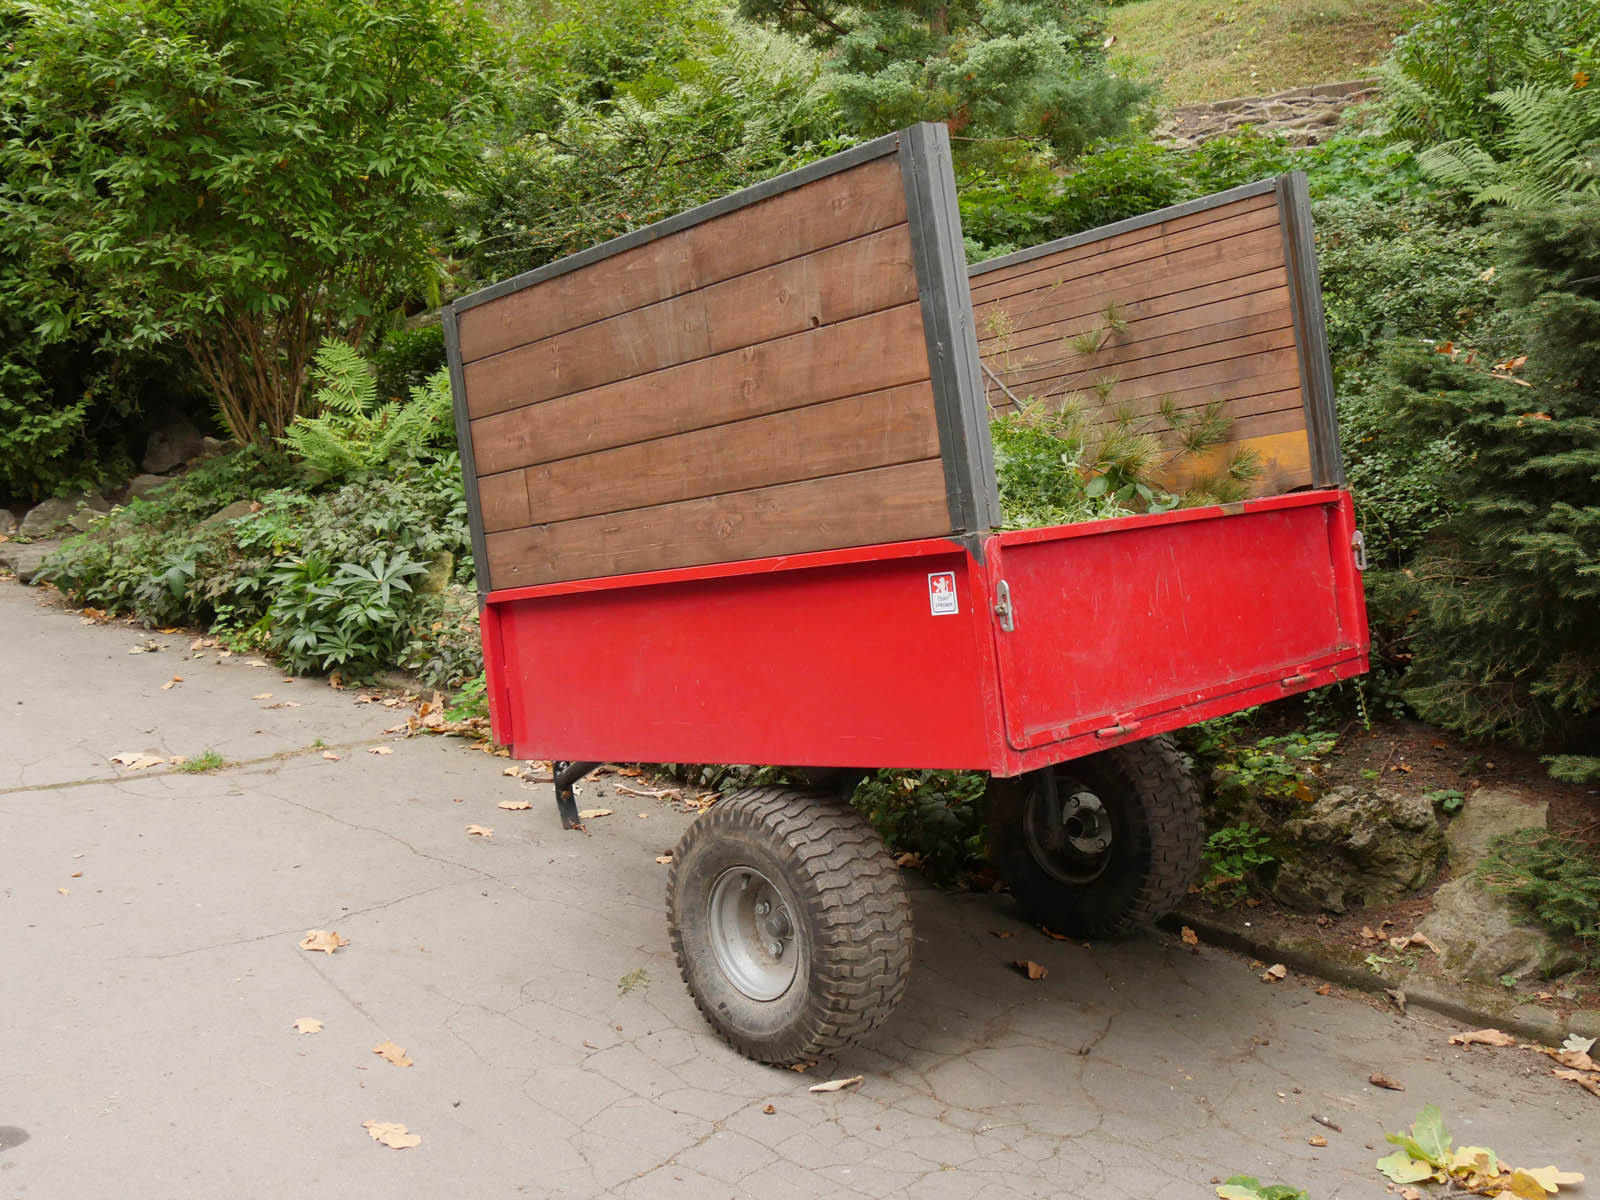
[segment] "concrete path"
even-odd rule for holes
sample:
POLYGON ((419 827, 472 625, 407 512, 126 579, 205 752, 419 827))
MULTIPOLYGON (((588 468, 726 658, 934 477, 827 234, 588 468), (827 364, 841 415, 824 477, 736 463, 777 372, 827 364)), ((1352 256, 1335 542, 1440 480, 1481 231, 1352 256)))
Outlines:
POLYGON ((1425 1103, 1439 1103, 1457 1140, 1492 1146, 1521 1165, 1557 1164, 1600 1183, 1600 1101, 1547 1075, 1547 1060, 1526 1051, 1449 1047, 1451 1027, 1316 993, 1313 979, 1264 984, 1246 960, 1158 935, 1093 947, 1050 940, 1021 923, 1005 898, 915 890, 918 960, 906 1004, 869 1044, 801 1076, 739 1059, 699 1019, 666 948, 661 855, 692 819, 662 803, 589 785, 580 803, 616 809, 584 834, 560 831, 548 784, 530 788, 460 740, 384 735, 396 712, 235 657, 191 657, 188 637, 89 625, 22 587, 1 586, 0 619, 0 1200, 215 1197, 453 1198, 540 1197, 1207 1197, 1212 1178, 1242 1173, 1305 1187, 1313 1198, 1383 1196, 1386 1183, 1370 1165, 1425 1103), (113 766, 119 752, 194 756, 211 748, 235 765, 206 774, 113 766), (386 1149, 362 1125, 398 1121, 423 1138, 414 1149, 386 1149), (329 957, 297 947, 308 928, 336 929, 350 944, 329 957), (859 1090, 811 1095, 810 1083, 860 1073, 859 1090), (1049 978, 1031 983, 1008 965, 1017 958, 1045 964, 1049 978), (390 1039, 415 1062, 395 1067, 372 1050, 390 1039), (1404 1093, 1369 1086, 1374 1070, 1405 1083, 1404 1093), (324 1022, 317 1035, 290 1028, 304 1016, 324 1022), (504 812, 496 803, 523 797, 532 809, 504 812), (469 823, 493 827, 492 840, 467 836, 469 823))

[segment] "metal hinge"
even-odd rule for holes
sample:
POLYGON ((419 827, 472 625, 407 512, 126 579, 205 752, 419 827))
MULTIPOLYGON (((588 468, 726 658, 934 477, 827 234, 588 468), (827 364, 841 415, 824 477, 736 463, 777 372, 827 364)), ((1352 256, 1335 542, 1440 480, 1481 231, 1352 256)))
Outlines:
POLYGON ((1364 535, 1359 529, 1352 533, 1351 545, 1355 558, 1355 563, 1358 570, 1365 573, 1368 569, 1368 561, 1366 551, 1364 535))
POLYGON ((994 606, 994 611, 999 620, 999 625, 1002 631, 1013 632, 1015 628, 1014 617, 1014 611, 1008 583, 1002 579, 996 586, 996 602, 994 606))

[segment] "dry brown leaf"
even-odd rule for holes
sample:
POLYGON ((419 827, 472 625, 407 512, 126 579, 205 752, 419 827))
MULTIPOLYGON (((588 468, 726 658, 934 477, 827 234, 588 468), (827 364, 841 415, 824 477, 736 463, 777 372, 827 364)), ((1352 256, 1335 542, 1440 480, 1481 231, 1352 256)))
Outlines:
POLYGON ((325 750, 322 754, 323 759, 331 761, 340 761, 340 755, 330 750, 325 750))
POLYGON ((645 773, 642 769, 634 767, 618 767, 615 773, 620 776, 636 778, 642 777, 645 773))
POLYGON ((253 658, 245 660, 245 665, 253 667, 267 667, 269 664, 264 660, 257 658, 253 658))
POLYGON ((1496 1047, 1510 1047, 1516 1044, 1516 1040, 1498 1029, 1489 1028, 1481 1030, 1463 1032, 1449 1037, 1449 1043, 1467 1048, 1474 1044, 1481 1044, 1496 1047))
POLYGON ((502 775, 516 778, 519 776, 520 768, 515 766, 508 766, 502 770, 502 775))
POLYGON ((817 1065, 816 1061, 807 1060, 788 1065, 788 1069, 797 1072, 802 1073, 817 1065))
POLYGON ((375 746, 369 748, 369 753, 383 756, 392 755, 393 751, 391 747, 385 746, 375 746))
POLYGON ((1181 927, 1180 936, 1182 942, 1187 945, 1197 947, 1199 944, 1199 939, 1197 933, 1190 927, 1185 925, 1181 927))
POLYGON ((594 808, 579 811, 579 819, 583 821, 609 816, 613 814, 613 810, 606 808, 594 808))
POLYGON ((1322 996, 1327 996, 1331 994, 1331 984, 1325 983, 1315 989, 1315 994, 1322 996))
POLYGON ((1037 981, 1045 979, 1048 975, 1048 969, 1041 965, 1030 960, 1015 960, 1012 965, 1030 980, 1037 981))
POLYGON ((322 1032, 324 1022, 319 1019, 304 1017, 293 1022, 291 1027, 301 1034, 316 1034, 322 1032))
POLYGON ((765 1105, 762 1111, 765 1115, 774 1115, 776 1112, 774 1105, 770 1104, 765 1105))
POLYGON ((1600 1076, 1587 1074, 1576 1070, 1557 1068, 1552 1068, 1552 1074, 1557 1078, 1577 1083, 1581 1087, 1600 1099, 1600 1076))
POLYGON ((1400 1194, 1402 1200, 1423 1200, 1422 1192, 1414 1187, 1408 1186, 1401 1189, 1400 1194))
POLYGON ((657 856, 655 860, 658 864, 666 865, 672 862, 672 857, 669 853, 668 855, 657 856))
POLYGON ((1040 925, 1040 930, 1044 935, 1053 940, 1060 941, 1064 941, 1071 940, 1068 936, 1057 933, 1051 930, 1046 926, 1040 925))
POLYGON ((78 878, 82 877, 83 873, 82 871, 72 872, 70 878, 78 878))
POLYGON ((1396 1091, 1405 1091, 1404 1085, 1383 1073, 1375 1072, 1369 1076, 1369 1083, 1375 1086, 1396 1091))
POLYGON ((1281 982, 1288 974, 1288 968, 1282 963, 1270 966, 1259 977, 1265 982, 1272 983, 1281 982))
POLYGON ((1020 931, 1012 930, 1004 930, 1000 931, 990 931, 991 935, 1002 940, 1014 938, 1020 936, 1020 931))
POLYGON ((506 800, 498 803, 497 808, 510 811, 517 811, 526 810, 531 808, 531 802, 524 800, 506 800))
POLYGON ((299 944, 300 948, 310 951, 321 951, 330 955, 341 947, 349 944, 348 940, 335 931, 315 929, 308 931, 299 944))
POLYGON ((70 894, 70 890, 66 887, 57 887, 58 894, 65 896, 70 894))
POLYGON ((1393 949, 1404 950, 1414 946, 1421 946, 1431 951, 1436 955, 1440 955, 1441 951, 1433 942, 1420 932, 1415 932, 1408 936, 1389 937, 1388 942, 1393 949))
POLYGON ((273 694, 269 692, 263 692, 252 696, 251 699, 256 700, 267 700, 272 699, 273 694))
POLYGON ((381 1055, 389 1062, 397 1066, 406 1067, 413 1065, 413 1060, 407 1057, 405 1049, 399 1046, 391 1040, 387 1040, 373 1048, 373 1053, 381 1055))
POLYGON ((370 1120, 363 1123, 363 1128, 367 1129, 373 1139, 386 1146, 397 1149, 411 1148, 420 1145, 421 1140, 420 1136, 409 1132, 403 1123, 387 1123, 370 1120))
POLYGON ((1320 1135, 1313 1135, 1308 1140, 1308 1144, 1314 1147, 1326 1147, 1328 1143, 1327 1139, 1320 1135))
POLYGON ((466 831, 469 836, 473 836, 485 838, 492 838, 493 834, 493 828, 473 824, 466 827, 466 831))
POLYGON ((924 858, 922 854, 915 852, 902 852, 895 857, 894 862, 897 867, 913 869, 921 869, 924 865, 924 858))
POLYGON ((837 1079, 819 1083, 809 1087, 809 1091, 815 1093, 837 1092, 849 1087, 862 1084, 864 1080, 864 1075, 857 1075, 852 1077, 837 1079))
POLYGON ((1559 1050, 1546 1049, 1544 1052, 1548 1054, 1564 1067, 1593 1072, 1600 1072, 1600 1065, 1585 1051, 1563 1049, 1559 1050))
POLYGON ((168 682, 161 684, 161 690, 170 690, 178 684, 183 682, 183 677, 175 675, 168 682))
POLYGON ((109 761, 115 764, 123 766, 130 770, 141 770, 165 763, 166 759, 162 757, 136 752, 123 752, 111 757, 109 761))

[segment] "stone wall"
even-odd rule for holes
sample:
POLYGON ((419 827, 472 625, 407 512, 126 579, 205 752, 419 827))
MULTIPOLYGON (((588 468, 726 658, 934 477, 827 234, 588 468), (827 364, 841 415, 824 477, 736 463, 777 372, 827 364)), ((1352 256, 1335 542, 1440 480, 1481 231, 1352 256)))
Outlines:
POLYGON ((1263 97, 1231 99, 1176 109, 1155 131, 1157 140, 1186 148, 1215 137, 1236 132, 1247 124, 1258 131, 1282 134, 1293 145, 1316 145, 1337 131, 1347 107, 1376 98, 1378 81, 1369 79, 1291 89, 1263 97))

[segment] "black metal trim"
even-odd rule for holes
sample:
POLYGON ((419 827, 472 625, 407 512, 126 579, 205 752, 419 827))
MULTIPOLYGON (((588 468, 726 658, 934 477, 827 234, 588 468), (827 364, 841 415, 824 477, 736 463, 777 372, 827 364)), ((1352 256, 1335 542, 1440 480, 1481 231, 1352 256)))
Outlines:
POLYGON ((999 501, 969 286, 964 269, 965 257, 948 134, 944 125, 921 123, 901 132, 900 156, 943 464, 950 517, 954 533, 988 530, 999 523, 999 501))
POLYGON ((558 761, 552 763, 552 774, 559 816, 565 830, 583 830, 583 826, 576 803, 575 784, 602 763, 598 762, 558 761))
POLYGON ((1335 397, 1306 176, 1303 171, 1293 171, 1274 180, 1278 198, 1303 399, 1314 484, 1319 487, 1337 487, 1345 483, 1339 447, 1335 397))
POLYGON ((478 475, 476 469, 455 309, 453 305, 443 308, 442 321, 452 395, 452 402, 460 460, 464 483, 480 612, 491 589, 486 546, 486 535, 482 517, 478 475))
POLYGON ((1275 178, 1255 182, 1085 231, 978 263, 968 268, 968 275, 972 276, 1030 261, 1056 252, 1221 206, 1240 200, 1274 191, 1277 182, 1275 178))
POLYGON ((571 255, 500 282, 455 301, 455 308, 458 313, 585 267, 653 241, 898 151, 900 134, 889 134, 785 173, 571 255))

